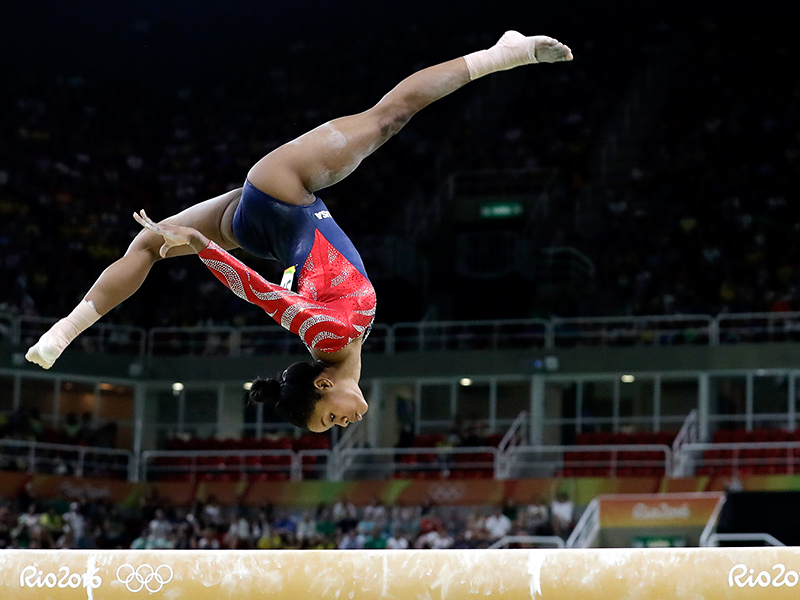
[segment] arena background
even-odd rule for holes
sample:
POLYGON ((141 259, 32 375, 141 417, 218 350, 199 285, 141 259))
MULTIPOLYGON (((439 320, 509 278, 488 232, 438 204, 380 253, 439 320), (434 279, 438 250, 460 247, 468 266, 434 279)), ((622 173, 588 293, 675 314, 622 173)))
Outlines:
MULTIPOLYGON (((392 2, 233 2, 51 3, 7 1, 2 8, 0 120, 0 463, 0 545, 5 547, 284 548, 403 546, 485 548, 512 533, 531 537, 505 545, 696 545, 702 543, 764 543, 765 537, 711 542, 714 533, 767 534, 788 545, 798 538, 794 511, 800 437, 796 430, 798 306, 798 83, 789 73, 798 51, 789 16, 775 5, 744 9, 719 3, 574 3, 559 5, 392 2), (364 360, 363 388, 372 408, 365 421, 329 436, 301 436, 246 400, 245 383, 257 375, 271 375, 304 353, 301 344, 221 287, 193 257, 158 264, 141 290, 82 336, 47 373, 24 362, 24 351, 56 319, 72 309, 104 267, 123 252, 138 228, 129 214, 142 207, 157 219, 240 184, 250 164, 270 150, 328 119, 366 109, 402 78, 419 68, 489 46, 508 28, 551 35, 570 45, 576 61, 494 74, 429 107, 346 181, 320 194, 362 253, 378 294, 378 317, 364 360), (603 494, 643 494, 632 513, 598 512, 603 494), (725 505, 690 515, 695 499, 665 494, 727 492, 725 505), (599 519, 601 534, 589 539, 569 536, 583 514, 599 519)), ((272 280, 280 276, 274 264, 240 253, 240 257, 272 280)))

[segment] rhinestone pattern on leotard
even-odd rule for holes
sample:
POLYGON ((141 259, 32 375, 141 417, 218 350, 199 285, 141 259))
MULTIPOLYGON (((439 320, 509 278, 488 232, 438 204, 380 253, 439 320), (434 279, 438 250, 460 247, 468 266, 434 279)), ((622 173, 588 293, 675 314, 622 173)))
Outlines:
POLYGON ((281 326, 299 335, 307 347, 327 352, 339 351, 362 334, 367 337, 374 318, 376 303, 375 291, 368 279, 362 274, 317 231, 312 249, 299 274, 297 293, 285 289, 264 279, 257 273, 212 242, 199 256, 216 277, 240 297, 262 308, 281 326))

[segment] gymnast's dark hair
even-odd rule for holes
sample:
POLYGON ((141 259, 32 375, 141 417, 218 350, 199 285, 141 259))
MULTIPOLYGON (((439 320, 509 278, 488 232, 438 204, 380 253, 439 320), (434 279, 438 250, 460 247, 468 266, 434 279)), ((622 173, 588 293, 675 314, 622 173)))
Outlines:
POLYGON ((278 416, 297 427, 308 431, 308 422, 314 411, 315 405, 323 397, 314 384, 315 380, 325 367, 324 363, 317 361, 313 363, 299 362, 291 365, 275 378, 256 378, 252 383, 248 398, 251 402, 265 403, 271 407, 278 416))

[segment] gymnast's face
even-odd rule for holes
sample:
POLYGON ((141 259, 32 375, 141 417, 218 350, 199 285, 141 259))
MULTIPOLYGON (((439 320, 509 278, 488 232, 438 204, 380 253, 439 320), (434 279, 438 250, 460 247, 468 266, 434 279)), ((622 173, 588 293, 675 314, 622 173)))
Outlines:
POLYGON ((351 422, 360 421, 369 408, 356 381, 348 380, 334 382, 328 378, 320 377, 315 381, 315 385, 322 395, 321 399, 316 403, 314 411, 307 424, 310 431, 315 432, 324 432, 336 425, 347 427, 351 422))

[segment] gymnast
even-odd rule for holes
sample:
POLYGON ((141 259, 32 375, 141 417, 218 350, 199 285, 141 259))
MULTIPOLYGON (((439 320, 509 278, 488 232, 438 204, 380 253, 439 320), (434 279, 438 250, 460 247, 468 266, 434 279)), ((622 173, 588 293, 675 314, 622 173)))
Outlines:
POLYGON ((254 380, 249 394, 251 401, 268 402, 279 416, 296 426, 316 433, 361 420, 368 407, 359 386, 362 342, 371 330, 377 299, 358 252, 315 193, 344 179, 367 157, 401 129, 420 109, 484 75, 528 64, 573 60, 570 48, 547 36, 527 37, 508 30, 494 46, 420 71, 406 78, 367 111, 327 122, 267 154, 250 169, 243 187, 192 206, 156 224, 143 211, 133 216, 143 227, 122 257, 104 270, 78 307, 51 327, 26 354, 26 359, 48 370, 67 346, 82 332, 139 289, 156 260, 196 253, 209 269, 238 296, 264 309, 280 325, 301 337, 315 361, 294 363, 275 378, 254 380), (240 247, 259 257, 276 259, 287 269, 281 286, 266 281, 227 252, 240 247))

